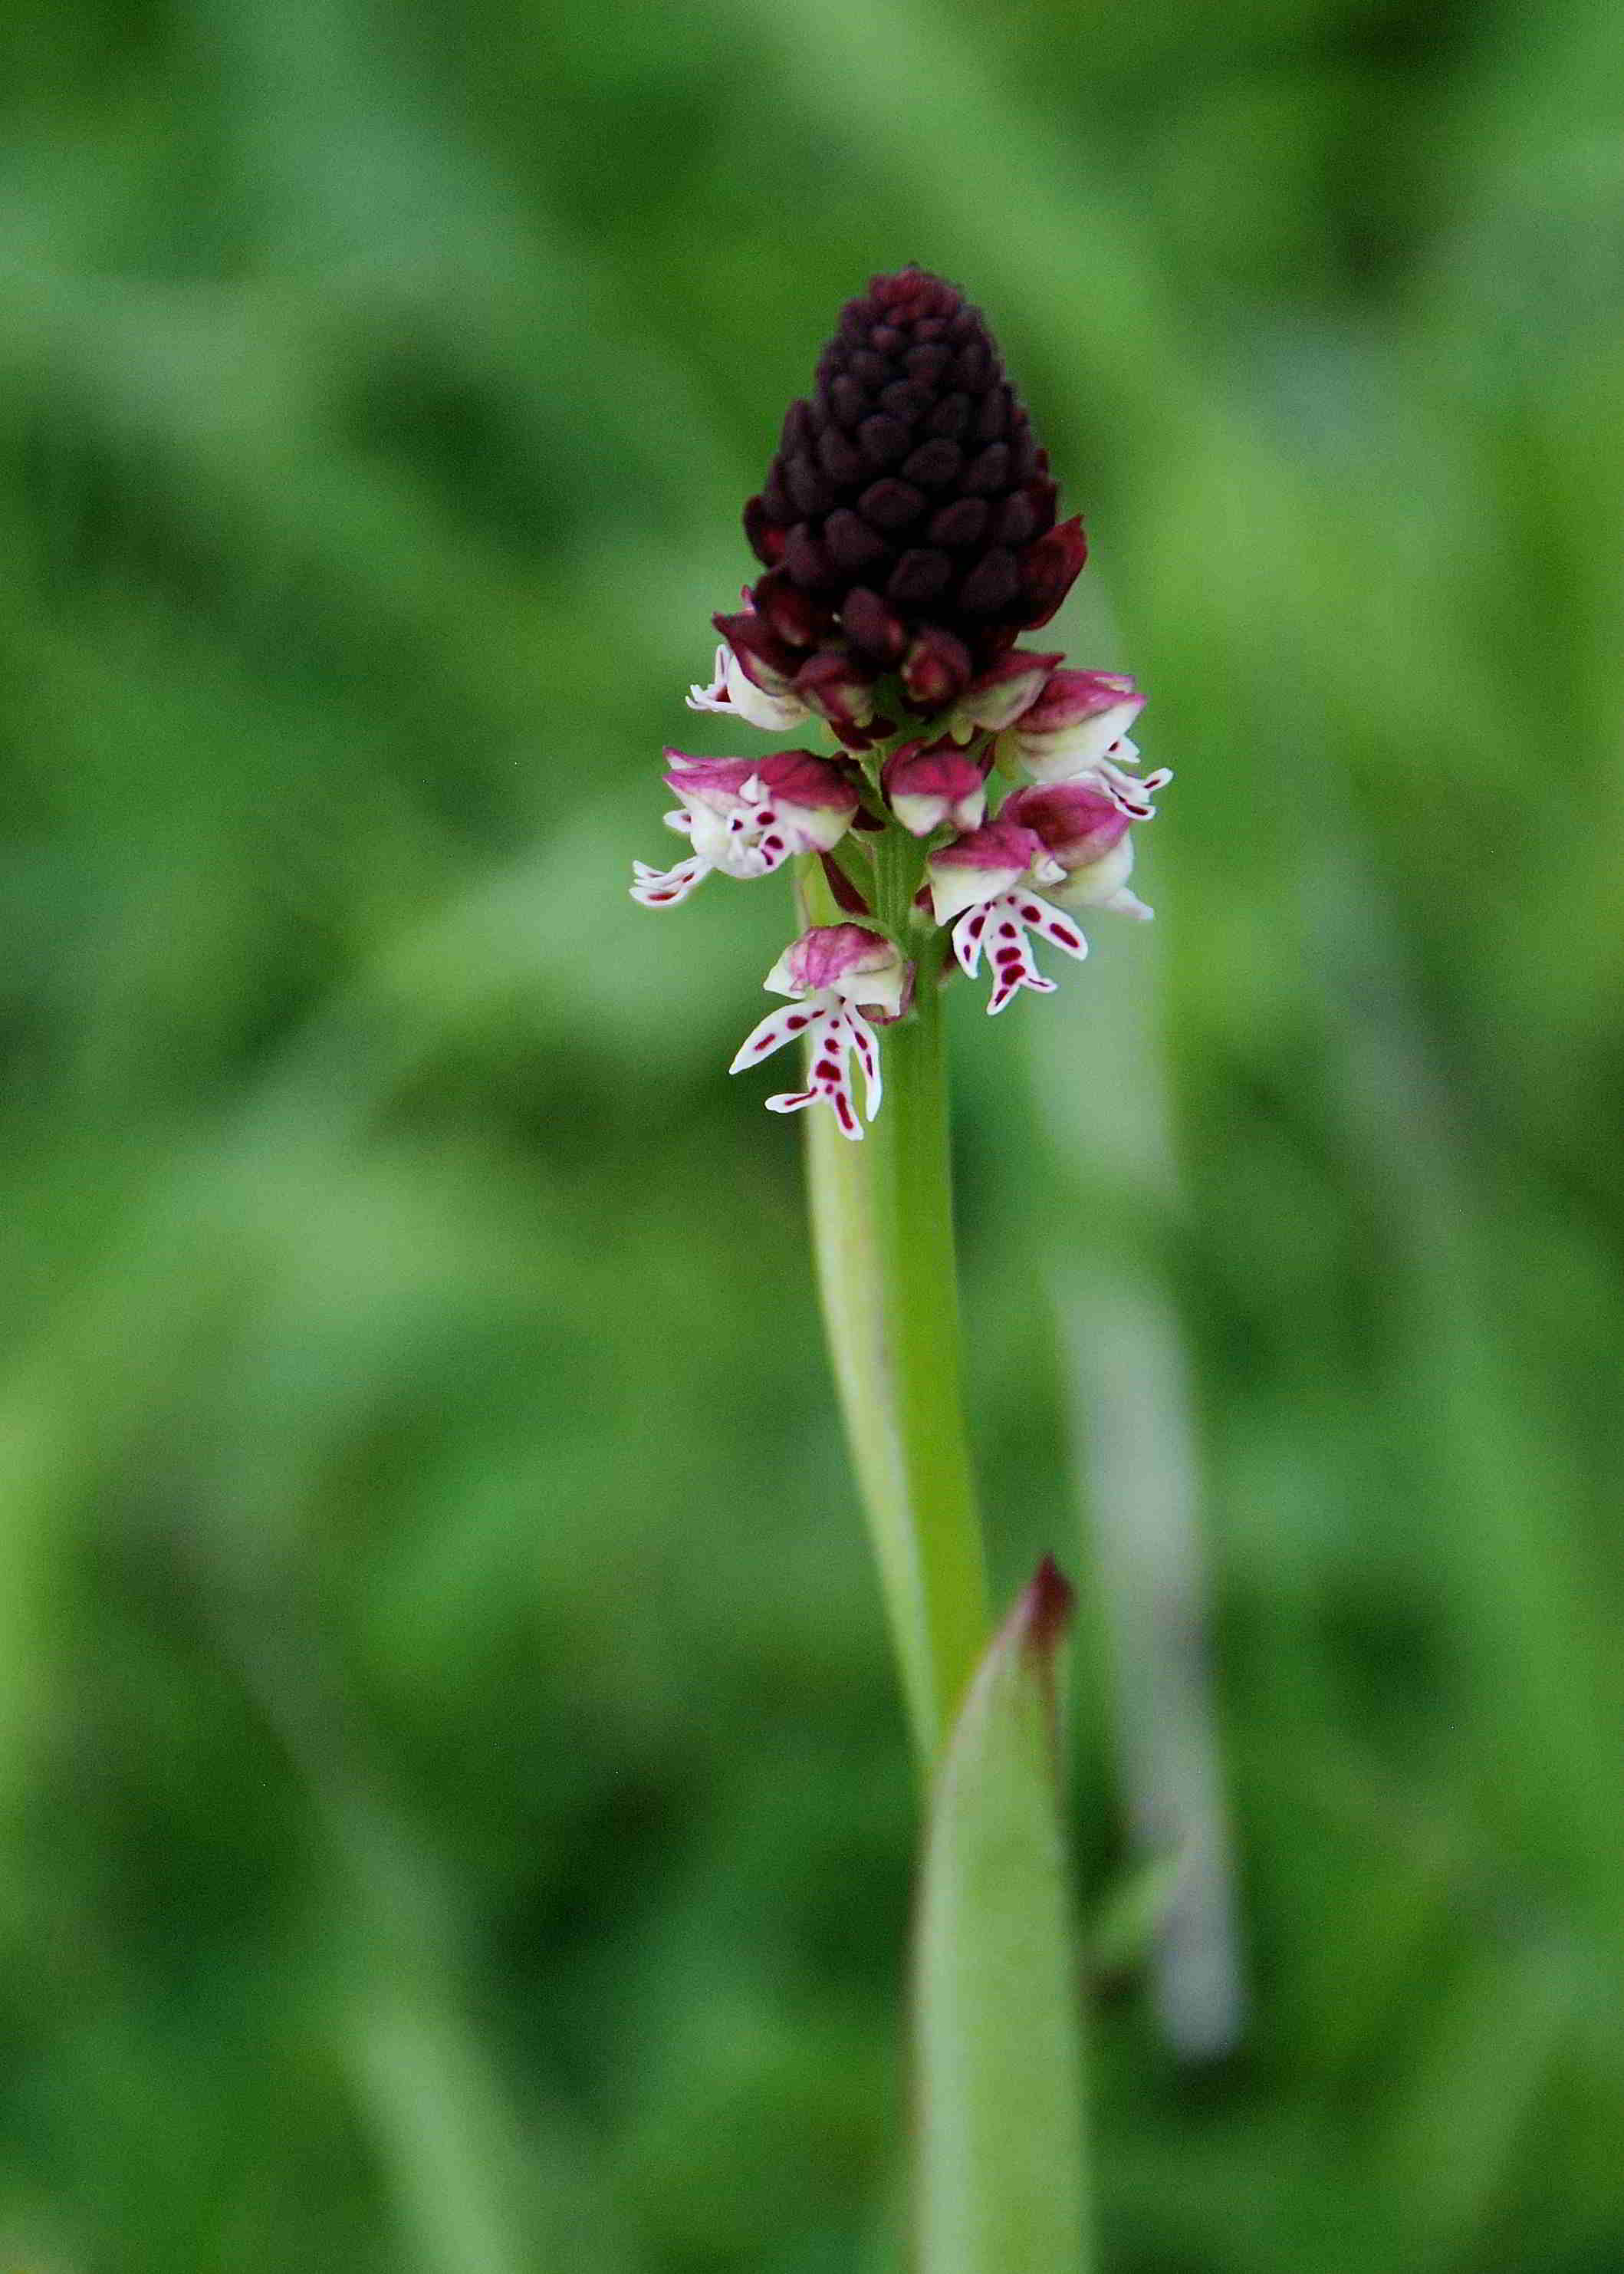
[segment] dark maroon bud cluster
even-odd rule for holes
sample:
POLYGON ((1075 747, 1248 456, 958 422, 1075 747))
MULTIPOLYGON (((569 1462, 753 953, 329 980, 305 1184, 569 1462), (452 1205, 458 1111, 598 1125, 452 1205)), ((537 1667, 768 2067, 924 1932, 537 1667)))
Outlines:
POLYGON ((853 692, 896 673, 908 707, 929 713, 951 702, 1026 631, 1049 621, 1086 557, 1080 522, 1056 527, 1056 486, 982 315, 950 283, 916 267, 874 279, 866 295, 849 303, 817 366, 814 395, 792 404, 763 490, 744 508, 745 532, 765 570, 748 595, 753 613, 716 620, 752 679, 842 687, 848 716, 853 692))

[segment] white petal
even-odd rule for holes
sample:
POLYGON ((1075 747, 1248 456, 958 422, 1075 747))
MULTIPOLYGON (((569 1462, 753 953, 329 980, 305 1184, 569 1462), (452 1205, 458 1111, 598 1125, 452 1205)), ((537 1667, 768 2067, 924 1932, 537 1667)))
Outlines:
MULTIPOLYGON (((906 830, 919 837, 929 836, 947 816, 947 801, 940 794, 894 794, 890 800, 892 812, 906 830)), ((976 824, 960 824, 966 829, 976 824)))
POLYGON ((974 978, 977 974, 986 928, 997 903, 991 903, 973 911, 960 921, 951 937, 956 958, 967 976, 974 978))
POLYGON ((1063 915, 1036 896, 1020 896, 1016 904, 1021 921, 1041 937, 1079 960, 1086 960, 1088 951, 1087 943, 1079 930, 1063 915))
POLYGON ((776 808, 785 825, 805 841, 796 849, 830 850, 846 834, 852 815, 841 807, 806 807, 786 800, 778 800, 776 808))
POLYGON ((974 867, 965 864, 938 865, 933 863, 928 866, 933 908, 937 923, 947 924, 964 910, 981 905, 999 896, 1017 881, 1022 870, 1009 867, 998 869, 974 867))
POLYGON ((1125 832, 1116 844, 1098 860, 1073 870, 1062 886, 1054 889, 1050 896, 1060 907, 1109 907, 1132 871, 1135 858, 1131 833, 1125 832))
POLYGON ((758 1063, 805 1034, 818 1014, 801 1005, 793 1005, 786 1008, 775 1010, 754 1028, 741 1046, 728 1070, 734 1074, 748 1065, 758 1063))
POLYGON ((710 871, 712 864, 696 855, 664 872, 641 862, 633 862, 635 881, 629 889, 631 896, 641 905, 653 909, 675 905, 685 900, 710 871))
POLYGON ((880 1055, 874 1030, 860 1017, 853 1014, 848 1020, 852 1046, 857 1056, 864 1075, 866 1118, 872 1124, 878 1111, 883 1094, 880 1055))

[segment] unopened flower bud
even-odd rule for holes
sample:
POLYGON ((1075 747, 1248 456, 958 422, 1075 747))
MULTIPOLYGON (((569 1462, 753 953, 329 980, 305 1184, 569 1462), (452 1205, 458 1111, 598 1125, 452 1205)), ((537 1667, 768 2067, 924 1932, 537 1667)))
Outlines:
POLYGON ((1028 611, 1023 620, 1028 628, 1036 629, 1049 622, 1062 605, 1087 559, 1087 545, 1080 518, 1075 518, 1049 531, 1031 549, 1026 561, 1025 576, 1028 611))
POLYGON ((868 730, 875 724, 875 674, 856 663, 850 655, 832 649, 813 655, 797 672, 793 692, 808 707, 826 720, 848 747, 861 749, 874 738, 868 730))
POLYGON ((961 640, 937 626, 929 626, 918 635, 906 654, 902 668, 903 683, 910 702, 921 712, 935 712, 959 700, 971 679, 972 661, 969 651, 961 640))
POLYGON ((948 821, 959 832, 975 831, 984 819, 986 802, 984 769, 948 737, 928 744, 916 742, 902 746, 886 763, 881 779, 884 795, 898 820, 915 836, 925 837, 948 821))

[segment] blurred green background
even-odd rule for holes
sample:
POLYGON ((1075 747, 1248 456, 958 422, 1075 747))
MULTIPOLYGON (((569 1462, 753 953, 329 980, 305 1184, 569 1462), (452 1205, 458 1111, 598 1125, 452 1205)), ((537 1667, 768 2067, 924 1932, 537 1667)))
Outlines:
POLYGON ((868 0, 552 8, 422 0, 11 0, 0 25, 0 358, 7 1319, 0 1625, 1 2263, 23 2273, 878 2274, 891 2268, 913 1789, 883 1631, 819 1355, 793 1133, 724 1069, 786 929, 784 895, 720 884, 665 919, 626 899, 628 862, 660 855, 658 746, 727 749, 680 707, 748 563, 736 516, 847 294, 908 259, 956 277, 989 312, 1095 550, 1058 628, 1076 660, 1140 676, 1147 757, 1179 772, 1140 864, 1158 927, 1109 930, 1055 1002, 954 1013, 972 1387, 1003 1596, 1049 1545, 1083 1583, 1074 1771, 1079 1868, 1092 1909, 1159 1832, 1131 1784, 1199 1585, 1178 1526, 1195 1511, 1212 1593, 1212 1687, 1184 1696, 1227 1790, 1247 2016, 1232 2052, 1191 2062, 1142 1969, 1114 1964, 1097 2002, 1096 2151, 1109 2274, 1614 2274, 1624 2259, 1624 1585, 1618 1559, 1624 953, 1620 665, 1624 149, 1610 0, 1235 0, 1224 9, 868 0), (1139 1537, 1164 1560, 1135 1608, 1139 1537))

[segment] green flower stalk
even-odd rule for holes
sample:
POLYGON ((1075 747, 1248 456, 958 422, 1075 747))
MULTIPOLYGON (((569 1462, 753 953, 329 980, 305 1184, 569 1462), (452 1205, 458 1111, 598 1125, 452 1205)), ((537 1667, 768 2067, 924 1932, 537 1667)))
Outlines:
POLYGON ((989 1015, 1025 993, 1052 993, 1034 944, 1083 960, 1082 910, 1150 916, 1129 887, 1134 825, 1151 818, 1166 771, 1140 777, 1130 732, 1144 700, 1131 679, 1018 644, 1054 614, 1086 557, 1080 522, 1056 523, 1057 487, 981 316, 947 282, 909 267, 848 305, 743 521, 763 571, 719 630, 713 681, 689 695, 692 710, 783 736, 820 725, 829 744, 748 757, 666 753, 671 825, 690 849, 668 870, 636 863, 633 896, 650 909, 679 906, 713 872, 745 881, 790 870, 800 927, 763 981, 777 1003, 740 1043, 734 1073, 803 1045, 801 1084, 767 1096, 770 1111, 806 1115, 813 1239, 830 1346, 929 1802, 914 1959, 915 2239, 921 2274, 1079 2274, 1090 2264, 1077 1954, 1067 1888, 1055 1698, 1070 1591, 1048 1562, 995 1638, 963 1410, 941 998, 952 976, 988 975, 989 1015))
POLYGON ((689 848, 669 870, 635 863, 633 897, 652 909, 679 906, 712 873, 743 881, 792 869, 802 925, 763 983, 781 1001, 744 1036, 731 1070, 750 1070, 794 1043, 805 1045, 802 1081, 765 1100, 781 1115, 827 1109, 809 1148, 815 1241, 837 1379, 877 1553, 915 1743, 927 1768, 936 1760, 989 1635, 983 1558, 962 1413, 940 993, 955 973, 989 975, 989 1013, 1056 984, 1038 968, 1034 942, 1079 961, 1087 953, 1080 911, 1151 914, 1129 889, 1133 826, 1152 817, 1166 771, 1139 776, 1130 732, 1144 700, 1131 679, 1018 644, 1052 617, 1087 557, 1080 521, 1056 522, 1057 486, 981 315, 944 280, 913 267, 879 279, 844 310, 808 396, 792 404, 762 491, 744 508, 744 528, 763 569, 735 613, 718 615, 714 677, 688 698, 694 712, 781 736, 820 727, 829 748, 791 747, 751 758, 665 752, 671 825, 689 848), (838 1156, 869 1132, 861 1165, 838 1156))

